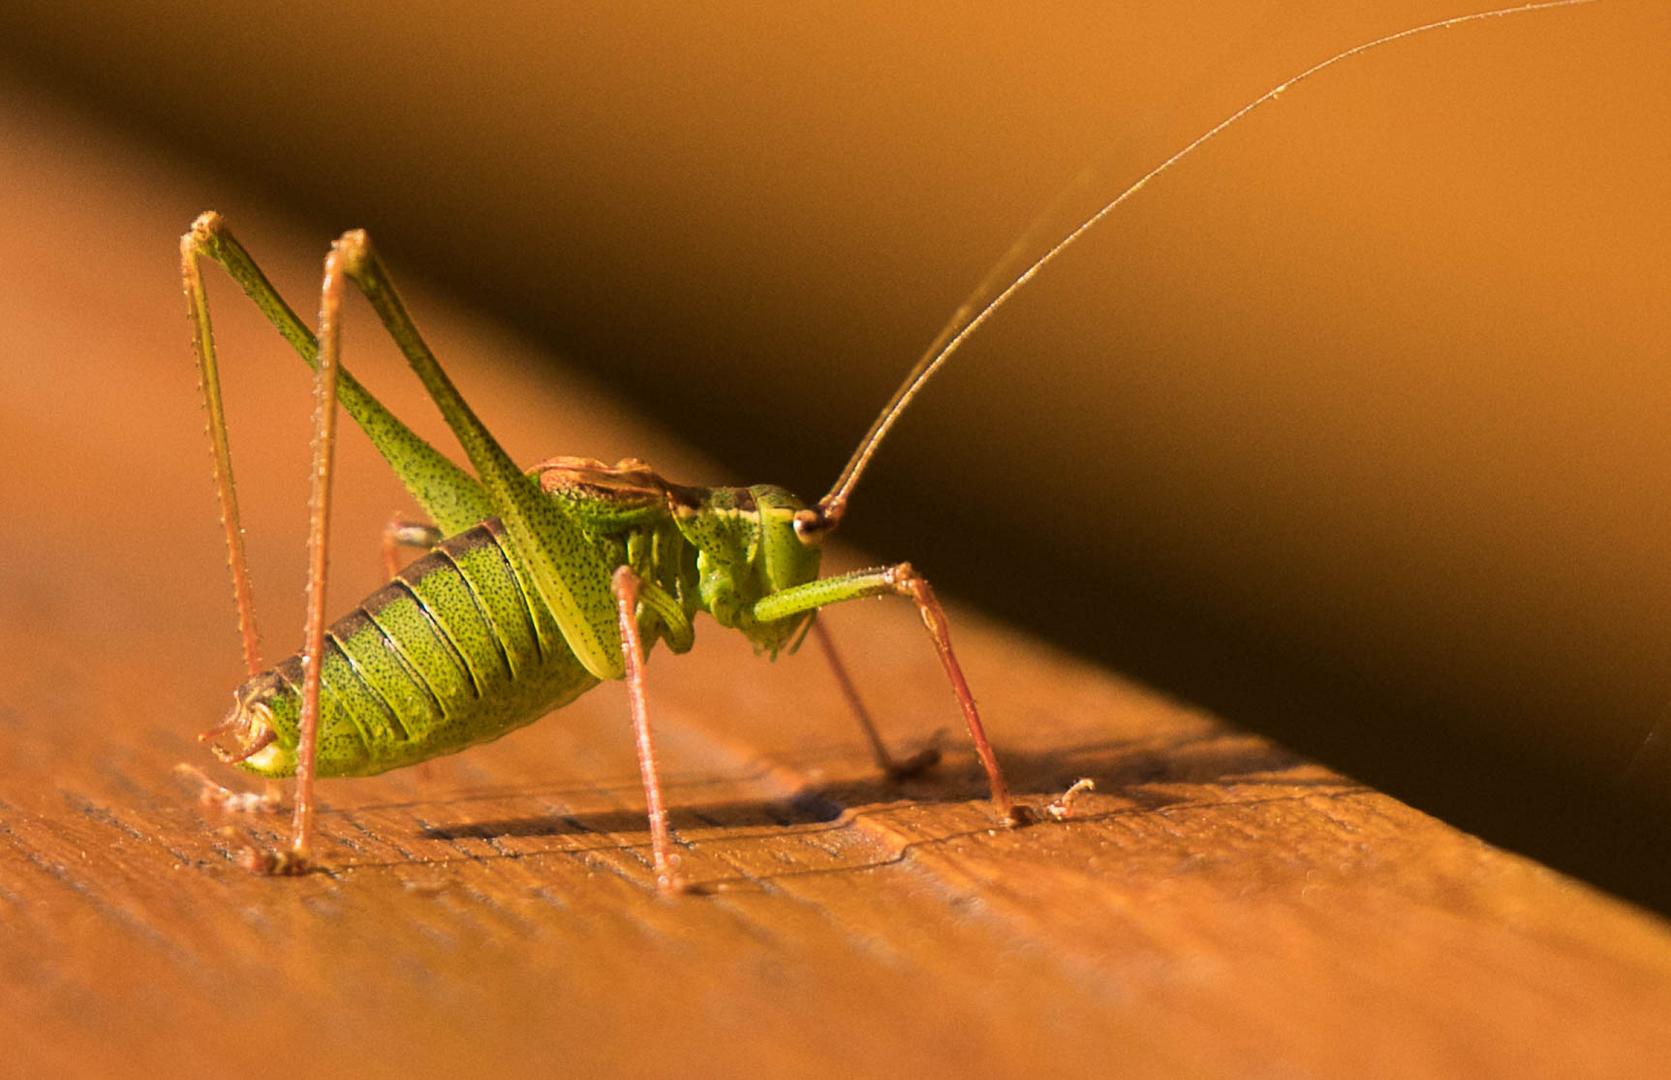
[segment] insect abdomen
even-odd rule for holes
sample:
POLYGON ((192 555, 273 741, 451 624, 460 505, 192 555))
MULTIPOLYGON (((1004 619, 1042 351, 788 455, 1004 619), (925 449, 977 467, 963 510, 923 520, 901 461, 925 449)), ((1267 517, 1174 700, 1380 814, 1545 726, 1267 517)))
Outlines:
MULTIPOLYGON (((494 520, 445 541, 328 628, 322 665, 318 769, 320 777, 368 775, 457 751, 500 736, 573 699, 596 683, 564 644, 544 604, 523 589, 500 543, 498 523, 494 520)), ((281 698, 270 703, 279 737, 272 750, 251 757, 245 766, 266 775, 288 775, 294 771, 295 715, 302 679, 302 659, 295 655, 275 669, 282 683, 281 698)))

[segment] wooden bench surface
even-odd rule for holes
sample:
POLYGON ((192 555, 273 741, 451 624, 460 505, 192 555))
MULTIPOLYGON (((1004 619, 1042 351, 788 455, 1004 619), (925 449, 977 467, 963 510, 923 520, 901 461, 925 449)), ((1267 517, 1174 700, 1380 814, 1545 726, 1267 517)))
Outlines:
MULTIPOLYGON (((0 1075, 406 1075, 413 1071, 522 1075, 734 1074, 1451 1076, 1660 1075, 1671 1056, 1671 934, 1662 922, 1206 715, 955 609, 955 637, 1014 786, 1037 806, 1085 776, 1097 783, 1066 822, 997 829, 931 650, 908 606, 877 601, 832 612, 830 622, 887 732, 904 749, 947 727, 947 762, 933 774, 895 787, 880 781, 830 676, 813 652, 768 665, 706 623, 691 656, 653 658, 650 693, 687 873, 706 893, 669 902, 655 895, 622 688, 611 685, 504 741, 428 767, 324 788, 322 874, 268 881, 237 870, 224 828, 276 843, 285 821, 200 808, 174 765, 215 766, 192 737, 220 716, 240 671, 172 246, 197 207, 190 178, 21 109, 0 107, 0 327, 0 554, 0 1075)), ((269 660, 289 649, 300 625, 307 380, 223 279, 213 279, 269 660)), ((414 291, 411 302, 466 392, 517 457, 642 454, 678 478, 704 479, 701 460, 632 421, 585 383, 535 372, 529 348, 414 291)), ((377 582, 376 529, 402 499, 357 436, 344 451, 333 595, 348 604, 377 582)), ((221 205, 304 311, 323 243, 221 205)), ((432 416, 360 307, 350 326, 349 356, 402 414, 432 416)))

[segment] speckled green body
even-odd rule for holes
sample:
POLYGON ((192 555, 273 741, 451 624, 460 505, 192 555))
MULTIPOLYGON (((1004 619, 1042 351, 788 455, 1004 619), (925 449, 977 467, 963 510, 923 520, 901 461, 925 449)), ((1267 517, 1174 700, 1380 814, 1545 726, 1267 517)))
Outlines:
MULTIPOLYGON (((328 628, 323 652, 318 768, 321 777, 370 775, 453 752, 498 737, 570 701, 597 683, 555 632, 549 613, 520 583, 502 546, 504 536, 495 521, 448 539, 328 628), (545 623, 544 641, 535 624, 545 623)), ((293 775, 303 672, 301 657, 296 654, 241 689, 262 695, 277 739, 241 765, 266 777, 293 775)))
MULTIPOLYGON (((489 742, 566 704, 599 683, 569 648, 538 593, 525 584, 505 530, 493 519, 443 541, 328 629, 322 663, 317 776, 367 776, 489 742)), ((772 654, 797 642, 811 614, 760 624, 749 612, 759 598, 818 577, 818 552, 795 538, 791 521, 803 503, 779 488, 690 488, 671 484, 635 461, 611 467, 581 459, 558 459, 534 471, 545 495, 583 525, 586 535, 612 566, 626 564, 678 605, 674 613, 643 604, 637 617, 646 649, 661 640, 679 652, 691 647, 690 618, 700 611, 749 636, 758 650, 772 654)), ((273 732, 270 743, 238 764, 259 776, 281 777, 295 774, 303 664, 299 654, 243 684, 235 707, 251 737, 263 727, 273 732)))

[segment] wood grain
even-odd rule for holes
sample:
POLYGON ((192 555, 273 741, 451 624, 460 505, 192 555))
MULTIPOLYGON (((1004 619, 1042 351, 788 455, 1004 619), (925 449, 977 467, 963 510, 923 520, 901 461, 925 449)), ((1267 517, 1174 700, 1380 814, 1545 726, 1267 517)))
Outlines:
MULTIPOLYGON (((211 765, 191 736, 216 719, 239 675, 175 263, 174 238, 198 208, 201 179, 7 96, 1 109, 0 386, 0 916, 0 1075, 672 1075, 949 1075, 1656 1076, 1671 1053, 1671 935, 1663 923, 1210 717, 955 608, 955 636, 1017 791, 1039 804, 1084 775, 1098 784, 1067 823, 994 829, 973 759, 955 733, 940 771, 898 787, 880 783, 832 681, 813 653, 768 666, 706 625, 695 654, 652 660, 651 697, 687 873, 709 893, 669 903, 655 896, 623 696, 614 685, 501 742, 425 769, 324 787, 322 872, 294 880, 259 880, 235 869, 223 827, 272 841, 283 822, 205 811, 171 770, 181 760, 211 765)), ((216 279, 239 470, 270 657, 288 650, 298 627, 307 410, 301 369, 216 279)), ((726 481, 579 380, 528 378, 530 349, 414 290, 410 300, 466 392, 523 461, 551 453, 641 454, 677 477, 726 481)), ((929 647, 907 606, 874 601, 831 618, 889 736, 907 748, 958 722, 929 647)), ((376 582, 375 528, 401 501, 361 439, 345 447, 334 595, 348 599, 376 582)), ((304 310, 325 242, 220 205, 304 310)), ((404 415, 431 415, 361 311, 348 332, 351 361, 404 415)), ((907 553, 932 575, 933 551, 907 553)))

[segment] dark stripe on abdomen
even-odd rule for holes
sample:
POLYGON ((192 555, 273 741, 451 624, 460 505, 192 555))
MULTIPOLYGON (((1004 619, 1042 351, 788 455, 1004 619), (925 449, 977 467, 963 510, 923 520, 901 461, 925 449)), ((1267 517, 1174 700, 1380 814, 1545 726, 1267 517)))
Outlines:
POLYGON ((529 595, 513 569, 513 565, 503 545, 501 525, 495 518, 444 541, 435 552, 455 567, 481 613, 489 623, 514 677, 538 665, 545 655, 541 640, 556 632, 555 622, 544 605, 529 595))

